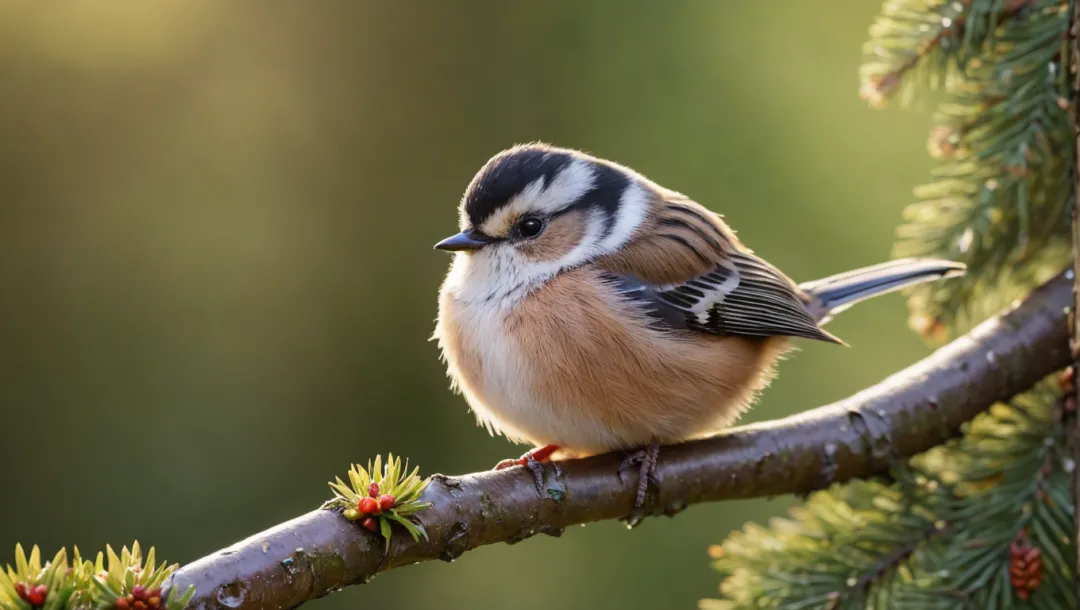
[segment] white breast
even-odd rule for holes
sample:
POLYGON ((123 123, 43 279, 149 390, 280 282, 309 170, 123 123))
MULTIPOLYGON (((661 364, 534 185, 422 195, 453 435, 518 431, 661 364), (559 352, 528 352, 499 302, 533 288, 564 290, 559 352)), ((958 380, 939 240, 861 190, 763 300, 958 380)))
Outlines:
POLYGON ((478 421, 492 433, 502 434, 512 441, 537 445, 557 444, 563 435, 558 428, 561 423, 558 417, 553 417, 552 408, 538 400, 531 391, 533 366, 512 335, 505 330, 506 318, 520 298, 524 297, 524 290, 513 291, 511 286, 495 293, 493 286, 507 286, 505 282, 498 284, 488 283, 476 266, 470 268, 468 257, 457 256, 443 287, 438 324, 436 331, 451 376, 456 386, 466 398, 478 421), (455 332, 446 331, 451 324, 455 332))

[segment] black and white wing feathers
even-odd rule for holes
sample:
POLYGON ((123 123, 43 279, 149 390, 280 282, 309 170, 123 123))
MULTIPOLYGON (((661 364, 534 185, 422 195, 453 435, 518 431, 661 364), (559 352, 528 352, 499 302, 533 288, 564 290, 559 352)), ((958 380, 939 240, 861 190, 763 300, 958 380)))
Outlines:
POLYGON ((650 286, 628 275, 612 275, 612 279, 623 294, 645 308, 655 326, 672 329, 686 329, 719 335, 757 337, 786 336, 842 343, 838 338, 819 327, 818 322, 807 308, 808 297, 784 275, 766 262, 750 253, 738 252, 719 263, 713 270, 674 286, 650 286))

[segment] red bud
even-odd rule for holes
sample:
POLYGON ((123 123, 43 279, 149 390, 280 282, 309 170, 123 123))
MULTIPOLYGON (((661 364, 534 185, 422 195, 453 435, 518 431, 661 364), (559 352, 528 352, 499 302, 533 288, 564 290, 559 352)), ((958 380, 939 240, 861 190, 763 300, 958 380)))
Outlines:
POLYGON ((360 500, 358 508, 364 514, 374 514, 380 512, 379 503, 374 498, 366 497, 360 500))
POLYGON ((125 598, 122 597, 115 600, 115 606, 117 610, 130 610, 130 605, 129 601, 125 598))
POLYGON ((29 592, 26 583, 20 582, 16 582, 14 586, 17 593, 24 601, 28 601, 29 592))
POLYGON ((384 494, 379 497, 379 504, 382 511, 390 510, 395 505, 395 499, 393 495, 388 494, 384 494))
POLYGON ((161 601, 160 595, 157 596, 153 595, 148 599, 148 604, 150 608, 155 609, 159 608, 161 601))
POLYGON ((135 585, 132 589, 131 593, 136 600, 144 601, 148 598, 147 590, 144 586, 140 585, 135 585))
POLYGON ((136 601, 135 601, 133 605, 135 610, 147 610, 147 605, 144 601, 138 600, 136 601))
POLYGON ((40 606, 44 604, 46 598, 47 590, 44 592, 38 590, 40 589, 36 587, 28 596, 28 602, 35 607, 40 606))
POLYGON ((362 523, 363 526, 373 532, 377 531, 379 527, 377 522, 378 521, 371 517, 367 517, 362 523))
POLYGON ((368 491, 370 498, 378 498, 380 489, 378 483, 373 482, 369 486, 368 491))

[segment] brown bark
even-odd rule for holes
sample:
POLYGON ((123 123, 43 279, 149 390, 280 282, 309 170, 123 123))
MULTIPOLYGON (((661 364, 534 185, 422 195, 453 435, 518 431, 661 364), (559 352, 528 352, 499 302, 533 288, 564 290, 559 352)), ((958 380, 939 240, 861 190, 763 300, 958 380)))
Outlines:
MULTIPOLYGON (((986 322, 917 363, 844 400, 780 420, 735 428, 717 437, 663 448, 660 454, 657 514, 674 514, 693 503, 807 492, 838 482, 882 472, 892 461, 920 453, 955 435, 961 425, 992 404, 1026 390, 1047 375, 1071 363, 1065 312, 1072 301, 1072 281, 1060 276, 1035 291, 1024 303, 986 322)), ((431 537, 415 544, 406 533, 398 532, 386 557, 380 538, 330 510, 314 510, 183 567, 173 577, 172 585, 197 587, 192 608, 291 608, 344 586, 367 581, 379 572, 422 561, 455 559, 466 551, 486 544, 518 542, 537 534, 560 535, 567 526, 628 516, 635 497, 636 472, 621 481, 615 474, 623 455, 610 454, 561 463, 561 477, 548 467, 545 497, 538 495, 531 473, 523 468, 450 477, 436 474, 424 497, 434 507, 418 515, 431 537)))

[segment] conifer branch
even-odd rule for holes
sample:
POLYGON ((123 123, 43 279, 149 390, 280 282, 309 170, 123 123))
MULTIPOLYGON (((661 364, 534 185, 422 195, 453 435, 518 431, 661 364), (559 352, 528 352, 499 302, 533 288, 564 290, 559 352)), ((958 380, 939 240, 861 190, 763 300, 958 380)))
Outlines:
POLYGON ((951 532, 947 525, 940 528, 935 524, 931 524, 911 539, 883 557, 869 570, 860 577, 853 588, 866 589, 876 580, 884 576, 913 555, 921 545, 938 536, 947 534, 951 532))
MULTIPOLYGON (((1072 282, 1060 275, 1033 292, 1024 302, 989 320, 919 362, 846 399, 784 419, 736 428, 716 437, 663 448, 658 465, 659 489, 653 513, 673 515, 693 503, 809 492, 839 482, 883 472, 895 461, 923 452, 955 435, 961 425, 994 403, 1018 394, 1070 362, 1066 314, 1071 298, 1072 282)), ((435 475, 421 498, 433 507, 415 515, 429 536, 418 541, 395 535, 387 551, 383 539, 331 510, 314 510, 187 565, 174 574, 167 586, 197 588, 192 606, 202 609, 291 608, 351 584, 364 583, 382 571, 433 559, 449 561, 478 546, 501 542, 514 543, 540 533, 559 537, 566 526, 627 517, 635 499, 636 477, 621 482, 616 472, 623 455, 611 454, 560 463, 561 475, 548 467, 545 497, 538 495, 531 472, 523 468, 482 472, 456 477, 435 475)))
MULTIPOLYGON (((987 13, 982 10, 974 11, 975 0, 962 0, 958 2, 943 3, 921 14, 912 10, 908 2, 898 1, 886 3, 884 16, 871 30, 871 39, 865 50, 871 56, 884 55, 883 61, 870 63, 865 71, 859 95, 872 106, 881 106, 898 90, 909 74, 934 53, 941 51, 947 42, 963 40, 968 36, 969 22, 974 19, 993 20, 995 26, 1017 15, 1029 4, 1030 0, 1006 0, 998 13, 987 13), (903 37, 908 30, 908 21, 916 18, 918 14, 923 26, 918 29, 918 40, 910 41, 903 50, 883 48, 878 39, 893 39, 903 37)), ((949 47, 958 46, 950 43, 949 47)))

